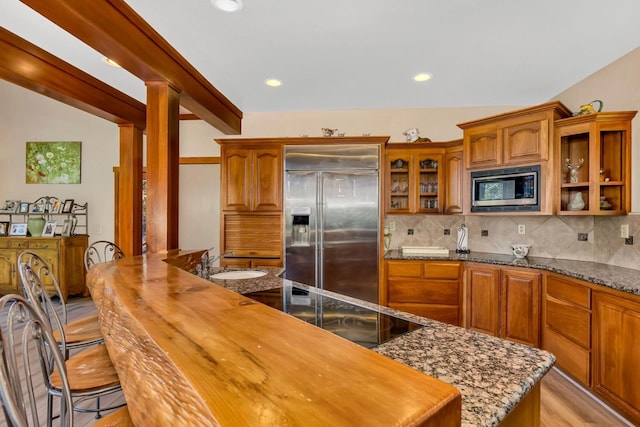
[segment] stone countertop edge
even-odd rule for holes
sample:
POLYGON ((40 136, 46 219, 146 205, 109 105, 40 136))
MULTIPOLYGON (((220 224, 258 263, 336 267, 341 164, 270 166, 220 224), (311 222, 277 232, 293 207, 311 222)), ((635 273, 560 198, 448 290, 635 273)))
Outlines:
MULTIPOLYGON (((555 357, 549 352, 472 331, 332 292, 313 288, 317 292, 348 302, 421 324, 425 327, 397 337, 373 349, 375 351, 458 388, 462 395, 462 426, 481 426, 488 427, 498 425, 542 378, 555 363, 555 357)), ((313 287, 281 278, 282 268, 259 268, 269 273, 263 277, 240 280, 211 280, 217 284, 241 294, 293 285, 304 288, 313 287)))
POLYGON ((511 255, 477 252, 472 252, 468 254, 459 254, 454 251, 450 251, 449 256, 429 256, 402 255, 401 250, 394 249, 385 252, 385 260, 450 260, 465 261, 545 270, 606 287, 640 296, 640 270, 587 261, 533 257, 529 256, 522 259, 518 259, 511 255))

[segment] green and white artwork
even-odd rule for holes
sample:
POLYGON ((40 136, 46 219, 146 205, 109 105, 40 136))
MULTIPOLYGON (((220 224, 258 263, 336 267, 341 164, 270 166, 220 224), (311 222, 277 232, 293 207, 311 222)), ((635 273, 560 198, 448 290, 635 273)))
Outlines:
POLYGON ((70 142, 26 142, 26 184, 79 184, 81 181, 81 141, 72 141, 70 142))

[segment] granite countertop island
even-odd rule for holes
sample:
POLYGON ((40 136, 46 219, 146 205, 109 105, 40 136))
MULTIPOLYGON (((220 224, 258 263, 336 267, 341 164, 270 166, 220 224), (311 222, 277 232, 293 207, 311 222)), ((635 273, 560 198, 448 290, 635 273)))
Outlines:
MULTIPOLYGON (((109 355, 118 374, 133 423, 142 426, 382 426, 456 426, 461 424, 461 394, 457 388, 396 361, 190 273, 190 264, 200 255, 184 254, 186 262, 174 259, 181 253, 137 256, 94 265, 87 274, 87 283, 98 311, 98 316, 109 355)), ((268 287, 283 282, 273 274, 262 281, 268 287)))
MULTIPOLYGON (((372 308, 377 311, 421 324, 423 328, 390 340, 373 349, 377 353, 384 355, 458 388, 462 394, 462 426, 495 426, 504 421, 510 413, 535 387, 555 362, 553 355, 548 352, 425 318, 323 290, 315 291, 342 300, 372 308)), ((270 273, 260 278, 245 280, 215 280, 218 284, 236 292, 247 293, 289 285, 293 282, 278 277, 281 269, 264 269, 270 273)), ((306 285, 296 283, 296 286, 306 287, 306 285)))

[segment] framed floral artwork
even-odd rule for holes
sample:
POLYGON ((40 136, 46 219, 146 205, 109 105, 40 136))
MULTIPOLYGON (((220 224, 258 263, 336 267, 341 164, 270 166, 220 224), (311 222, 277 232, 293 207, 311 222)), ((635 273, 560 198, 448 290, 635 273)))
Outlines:
POLYGON ((79 184, 81 181, 81 141, 66 141, 64 142, 26 142, 26 184, 79 184))

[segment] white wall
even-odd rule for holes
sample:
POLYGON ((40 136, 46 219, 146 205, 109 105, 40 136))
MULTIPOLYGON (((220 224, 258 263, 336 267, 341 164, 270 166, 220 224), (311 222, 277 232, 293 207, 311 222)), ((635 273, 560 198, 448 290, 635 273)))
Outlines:
POLYGON ((89 202, 89 232, 91 240, 106 239, 113 240, 113 214, 114 208, 112 167, 118 164, 119 129, 116 125, 38 94, 0 80, 0 200, 13 199, 31 202, 42 196, 55 196, 61 199, 74 199, 80 203, 89 202), (82 141, 81 184, 26 184, 25 175, 26 141, 82 141))

